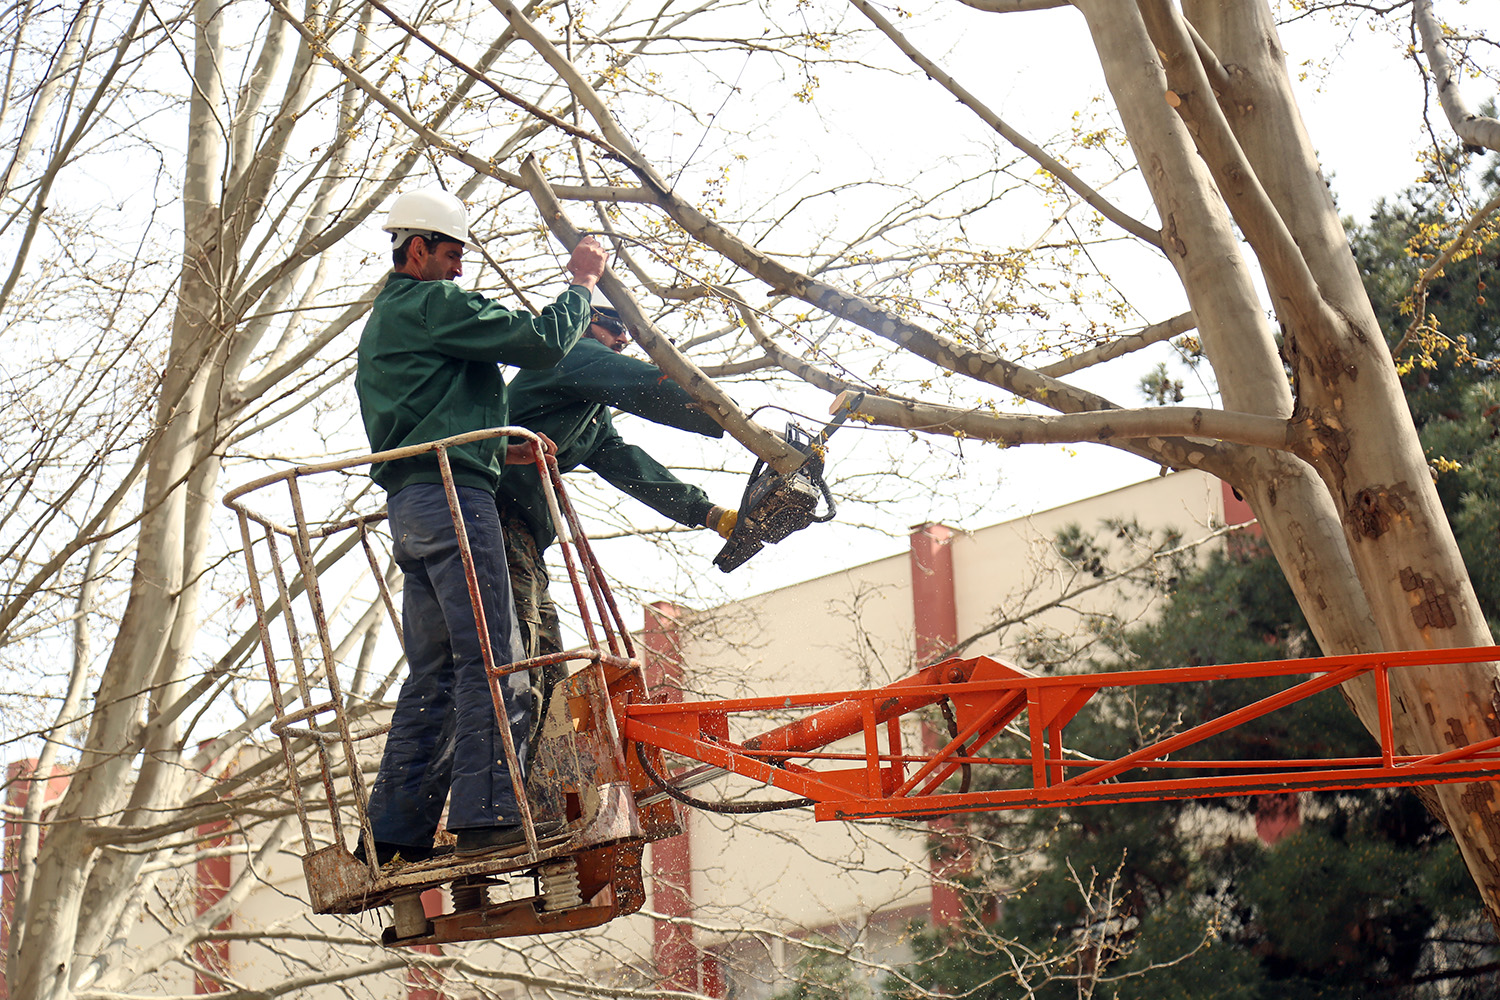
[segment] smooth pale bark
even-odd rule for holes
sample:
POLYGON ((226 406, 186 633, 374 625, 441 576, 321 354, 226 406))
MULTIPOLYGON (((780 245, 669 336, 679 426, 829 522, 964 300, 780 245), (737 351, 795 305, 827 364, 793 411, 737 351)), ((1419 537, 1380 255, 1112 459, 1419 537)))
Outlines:
MULTIPOLYGON (((1108 0, 1080 0, 1079 6, 1094 37, 1107 81, 1161 218, 1165 252, 1179 274, 1198 324, 1199 335, 1228 409, 1289 419, 1293 410, 1291 394, 1244 253, 1216 187, 1183 122, 1165 101, 1168 84, 1137 7, 1108 0)), ((1326 652, 1347 647, 1378 650, 1378 636, 1351 568, 1332 500, 1310 467, 1288 453, 1261 449, 1245 451, 1226 478, 1249 502, 1302 607, 1318 609, 1308 617, 1318 643, 1326 652)))
MULTIPOLYGON (((1318 426, 1322 442, 1313 459, 1337 504, 1354 566, 1387 650, 1490 644, 1491 637, 1435 491, 1387 347, 1365 293, 1345 235, 1294 102, 1273 18, 1264 5, 1188 1, 1186 11, 1228 72, 1229 88, 1220 101, 1252 167, 1290 230, 1338 323, 1287 328, 1287 356, 1294 366, 1300 411, 1318 426)), ((1481 663, 1393 674, 1398 740, 1406 752, 1435 752, 1500 733, 1496 720, 1497 670, 1481 663)), ((1433 792, 1494 920, 1500 913, 1500 794, 1492 783, 1438 786, 1433 792)), ((1362 705, 1361 718, 1370 726, 1370 709, 1362 705)))
POLYGON ((224 151, 210 98, 219 94, 220 41, 217 3, 201 0, 196 10, 195 88, 189 116, 189 167, 184 186, 184 266, 178 280, 178 299, 156 416, 161 435, 156 459, 147 468, 138 548, 129 600, 95 699, 95 709, 78 769, 60 803, 37 863, 27 954, 14 980, 13 995, 28 998, 63 998, 69 994, 79 933, 96 940, 101 913, 83 908, 82 900, 103 890, 120 899, 135 864, 112 852, 102 863, 109 869, 94 880, 95 859, 91 823, 115 813, 128 793, 137 801, 155 799, 149 784, 131 776, 136 756, 120 749, 133 747, 149 683, 157 677, 173 632, 184 580, 184 535, 189 497, 185 482, 193 470, 197 416, 206 383, 201 362, 210 354, 208 318, 216 316, 220 301, 209 281, 218 271, 219 259, 211 249, 218 219, 215 192, 224 151))
POLYGON ((1069 5, 1070 0, 961 0, 968 6, 985 11, 1006 13, 1052 9, 1069 5))
POLYGON ((1061 415, 1022 415, 963 409, 867 394, 852 410, 885 425, 992 441, 1007 446, 1038 443, 1118 442, 1168 437, 1203 438, 1209 441, 1228 440, 1265 448, 1283 449, 1288 446, 1289 426, 1285 420, 1263 415, 1228 412, 1220 409, 1166 406, 1132 410, 1120 409, 1061 415))
POLYGON ((1476 113, 1464 97, 1458 73, 1452 62, 1444 37, 1443 28, 1432 8, 1431 0, 1414 0, 1412 16, 1419 32, 1441 106, 1454 132, 1466 145, 1500 151, 1500 120, 1476 113))

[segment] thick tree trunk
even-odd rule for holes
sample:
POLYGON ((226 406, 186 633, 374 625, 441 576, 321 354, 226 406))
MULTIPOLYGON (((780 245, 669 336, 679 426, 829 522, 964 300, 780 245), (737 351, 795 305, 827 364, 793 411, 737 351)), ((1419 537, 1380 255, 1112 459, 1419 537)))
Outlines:
MULTIPOLYGON (((1226 409, 1287 418, 1294 412, 1291 392, 1240 243, 1216 187, 1183 122, 1163 98, 1168 88, 1155 51, 1136 6, 1103 0, 1081 0, 1078 4, 1094 37, 1109 86, 1162 221, 1163 247, 1181 278, 1208 357, 1214 369, 1226 409)), ((1378 650, 1380 639, 1357 581, 1330 494, 1308 464, 1287 453, 1254 448, 1233 483, 1251 505, 1302 607, 1318 609, 1307 616, 1324 651, 1378 650)))
MULTIPOLYGON (((1492 640, 1435 489, 1384 338, 1371 308, 1331 196, 1296 107, 1271 12, 1263 3, 1228 4, 1188 0, 1187 13, 1228 72, 1228 91, 1219 100, 1249 160, 1297 244, 1331 313, 1331 322, 1299 327, 1279 296, 1276 304, 1286 326, 1286 351, 1298 388, 1298 416, 1316 427, 1318 448, 1312 457, 1336 502, 1356 573, 1368 599, 1385 649, 1407 649, 1490 644, 1492 640)), ((1396 672, 1392 679, 1398 741, 1407 752, 1436 752, 1500 733, 1496 722, 1498 673, 1492 663, 1396 672)), ((1493 783, 1437 786, 1436 797, 1494 920, 1500 918, 1500 796, 1493 783)))
POLYGON ((224 140, 211 105, 220 95, 218 4, 201 0, 196 11, 197 43, 194 96, 190 112, 189 166, 184 189, 185 242, 171 342, 157 402, 156 427, 142 501, 144 509, 129 600, 102 677, 78 769, 61 800, 38 857, 26 957, 12 979, 10 995, 18 1000, 61 1000, 71 994, 81 931, 94 945, 127 898, 142 858, 113 855, 101 862, 96 856, 95 824, 116 818, 126 803, 158 802, 161 798, 132 775, 142 733, 141 714, 155 684, 174 678, 181 668, 172 641, 184 603, 195 608, 197 580, 186 576, 187 558, 201 546, 189 545, 188 527, 207 516, 188 507, 210 502, 188 488, 200 456, 199 416, 210 380, 206 364, 213 355, 223 297, 215 292, 222 258, 215 201, 224 140), (98 912, 83 913, 82 902, 94 898, 98 912))

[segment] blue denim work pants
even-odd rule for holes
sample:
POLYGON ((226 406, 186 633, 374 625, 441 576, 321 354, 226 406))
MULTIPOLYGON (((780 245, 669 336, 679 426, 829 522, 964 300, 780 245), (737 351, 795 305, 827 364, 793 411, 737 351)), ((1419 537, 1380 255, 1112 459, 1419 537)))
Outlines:
MULTIPOLYGON (((520 817, 497 723, 452 516, 441 484, 413 484, 388 499, 388 510, 396 560, 404 574, 402 627, 409 672, 400 693, 368 807, 375 841, 395 845, 430 846, 451 788, 447 829, 519 825, 520 817)), ((522 657, 504 550, 504 543, 493 495, 479 488, 456 488, 474 562, 496 665, 504 665, 522 657)), ((513 740, 524 767, 532 712, 529 677, 523 672, 499 678, 513 740)))

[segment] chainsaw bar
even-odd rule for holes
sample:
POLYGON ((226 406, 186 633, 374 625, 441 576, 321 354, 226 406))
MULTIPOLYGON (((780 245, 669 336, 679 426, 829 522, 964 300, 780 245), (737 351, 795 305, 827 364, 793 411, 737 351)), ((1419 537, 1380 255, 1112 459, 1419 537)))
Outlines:
POLYGON ((814 438, 799 426, 788 423, 786 433, 786 442, 806 456, 804 463, 791 473, 781 474, 757 459, 742 499, 737 522, 727 542, 712 562, 726 574, 742 565, 766 545, 780 542, 791 534, 812 524, 826 522, 835 516, 835 503, 824 479, 824 443, 857 405, 862 395, 840 409, 839 414, 814 438), (821 515, 816 512, 820 497, 826 502, 827 508, 821 515))

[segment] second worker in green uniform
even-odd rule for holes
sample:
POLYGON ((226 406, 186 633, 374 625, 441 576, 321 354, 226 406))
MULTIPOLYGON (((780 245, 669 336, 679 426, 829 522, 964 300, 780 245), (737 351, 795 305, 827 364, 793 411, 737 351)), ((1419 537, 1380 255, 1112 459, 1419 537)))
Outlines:
MULTIPOLYGON (((617 488, 682 525, 711 528, 727 539, 738 515, 732 510, 714 506, 700 488, 683 482, 642 449, 625 441, 615 430, 610 414, 611 407, 662 424, 716 438, 724 435, 721 427, 697 406, 693 398, 655 366, 620 353, 630 342, 630 330, 611 307, 595 307, 588 332, 554 369, 522 371, 510 384, 510 422, 547 436, 556 444, 558 466, 565 473, 584 465, 617 488)), ((557 613, 548 593, 544 553, 556 536, 536 468, 531 464, 507 466, 496 494, 517 613, 528 657, 561 650, 557 613)))

